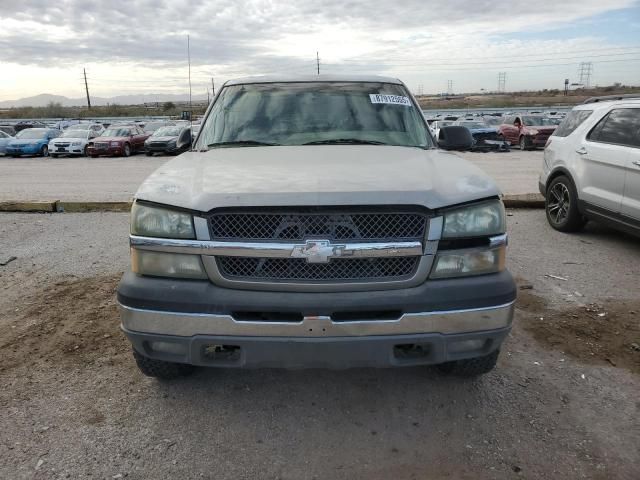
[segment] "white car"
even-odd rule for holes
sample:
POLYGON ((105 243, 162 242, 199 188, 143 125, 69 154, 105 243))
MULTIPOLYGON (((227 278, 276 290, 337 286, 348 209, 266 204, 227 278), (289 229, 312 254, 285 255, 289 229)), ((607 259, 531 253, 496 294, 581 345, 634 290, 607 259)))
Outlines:
POLYGON ((78 123, 70 126, 66 130, 92 130, 100 135, 105 129, 103 125, 99 123, 78 123))
POLYGON ((94 138, 99 136, 99 133, 94 130, 89 128, 83 130, 75 128, 65 130, 60 136, 51 140, 48 147, 50 156, 54 158, 58 157, 60 155, 66 155, 87 156, 87 143, 94 138))
POLYGON ((545 150, 543 167, 539 182, 539 188, 546 200, 546 213, 548 221, 554 229, 565 232, 579 231, 588 220, 594 220, 640 236, 640 96, 636 96, 595 97, 576 107, 570 112, 548 140, 545 150))
POLYGON ((431 123, 429 127, 435 139, 439 138, 439 132, 441 127, 454 125, 455 120, 436 120, 431 123))

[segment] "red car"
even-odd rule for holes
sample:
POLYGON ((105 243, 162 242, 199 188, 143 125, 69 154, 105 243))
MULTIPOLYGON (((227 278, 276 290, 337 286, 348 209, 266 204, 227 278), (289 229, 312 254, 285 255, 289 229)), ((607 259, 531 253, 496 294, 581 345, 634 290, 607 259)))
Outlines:
POLYGON ((106 129, 100 136, 93 139, 87 146, 88 153, 93 159, 100 155, 117 156, 122 156, 127 157, 133 153, 144 151, 144 142, 150 135, 135 125, 114 125, 106 129))
POLYGON ((499 127, 499 132, 510 145, 519 145, 521 150, 527 150, 539 147, 544 147, 549 137, 555 130, 557 126, 554 120, 543 116, 529 115, 509 115, 504 118, 503 122, 499 127))

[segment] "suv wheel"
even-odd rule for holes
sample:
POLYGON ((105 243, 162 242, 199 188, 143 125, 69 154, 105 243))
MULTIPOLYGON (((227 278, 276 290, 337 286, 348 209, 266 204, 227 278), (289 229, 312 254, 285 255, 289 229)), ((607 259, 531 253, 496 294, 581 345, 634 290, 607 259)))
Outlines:
POLYGON ((522 151, 530 149, 530 145, 528 140, 526 136, 524 136, 524 135, 520 137, 519 144, 520 150, 522 150, 522 151))
POLYGON ((44 145, 41 150, 41 156, 43 157, 47 157, 49 154, 49 150, 47 145, 44 145))
POLYGON ((442 373, 465 377, 473 377, 488 373, 494 369, 496 365, 500 350, 498 349, 485 356, 448 362, 441 364, 437 366, 442 373))
POLYGON ((130 145, 127 143, 126 142, 123 148, 123 156, 125 157, 129 157, 131 153, 130 145))
POLYGON ((194 371, 194 367, 192 365, 169 362, 149 358, 140 354, 134 349, 133 352, 133 356, 140 371, 146 376, 157 378, 163 380, 170 380, 186 376, 190 374, 194 371))
POLYGON ((575 232, 581 230, 587 221, 583 218, 578 209, 578 198, 576 189, 573 183, 567 176, 562 175, 553 179, 547 189, 545 203, 546 216, 549 224, 555 229, 562 232, 575 232))

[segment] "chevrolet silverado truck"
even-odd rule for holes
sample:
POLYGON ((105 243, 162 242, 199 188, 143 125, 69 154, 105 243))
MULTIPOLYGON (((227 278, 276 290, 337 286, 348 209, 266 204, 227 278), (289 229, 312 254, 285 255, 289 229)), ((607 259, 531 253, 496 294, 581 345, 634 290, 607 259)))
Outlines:
POLYGON ((209 107, 192 150, 169 161, 148 177, 137 191, 131 214, 130 248, 132 269, 124 274, 117 290, 123 331, 130 340, 138 367, 146 375, 168 380, 191 372, 194 367, 304 368, 395 367, 436 364, 446 373, 473 376, 489 372, 496 365, 501 345, 511 328, 516 292, 514 281, 505 267, 506 237, 504 208, 497 186, 481 170, 454 154, 437 149, 418 104, 401 81, 389 77, 319 76, 287 78, 258 77, 227 82, 209 107))

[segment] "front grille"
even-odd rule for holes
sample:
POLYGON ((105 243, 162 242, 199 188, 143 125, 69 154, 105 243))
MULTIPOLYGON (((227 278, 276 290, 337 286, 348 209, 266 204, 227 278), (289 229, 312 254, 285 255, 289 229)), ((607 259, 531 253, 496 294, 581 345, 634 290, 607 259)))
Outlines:
POLYGON ((54 145, 57 147, 69 147, 70 145, 70 143, 69 142, 65 143, 61 142, 56 142, 54 145))
POLYGON ((488 132, 486 133, 479 133, 473 134, 473 138, 479 143, 483 142, 487 140, 496 141, 500 140, 499 134, 496 132, 488 132))
POLYGON ((221 274, 225 278, 237 280, 266 281, 367 281, 403 279, 411 277, 416 272, 420 257, 396 257, 374 258, 344 259, 333 259, 327 264, 309 263, 305 259, 293 258, 262 258, 240 257, 217 257, 216 261, 221 274))
POLYGON ((154 147, 155 148, 163 148, 167 146, 167 142, 150 142, 150 146, 154 147))
POLYGON ((383 241, 420 240, 424 239, 427 223, 427 216, 422 213, 413 212, 405 213, 289 213, 253 212, 251 213, 214 213, 209 218, 210 231, 212 239, 231 241, 301 241, 311 238, 319 238, 337 241, 383 241))
POLYGON ((103 149, 108 148, 109 144, 108 142, 95 142, 94 145, 95 148, 99 149, 103 149))

